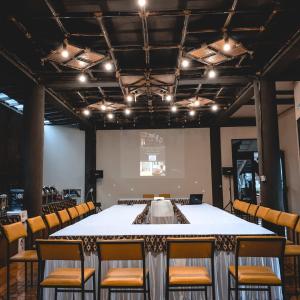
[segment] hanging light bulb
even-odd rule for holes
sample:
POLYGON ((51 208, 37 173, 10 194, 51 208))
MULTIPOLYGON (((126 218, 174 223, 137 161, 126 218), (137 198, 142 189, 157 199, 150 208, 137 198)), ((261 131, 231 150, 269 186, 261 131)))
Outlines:
POLYGON ((167 99, 165 100, 169 102, 172 101, 173 97, 171 94, 167 94, 165 99, 167 99))
POLYGON ((190 64, 190 61, 187 59, 183 59, 181 63, 181 65, 183 68, 187 68, 190 64))
POLYGON ((190 110, 189 113, 190 116, 195 116, 195 110, 190 110))
POLYGON ((127 115, 127 116, 131 114, 131 110, 128 108, 127 107, 124 111, 125 115, 127 115))
POLYGON ((100 108, 101 108, 102 111, 106 111, 106 105, 104 104, 102 104, 100 108))
POLYGON ((216 71, 214 69, 210 69, 208 72, 208 78, 212 79, 216 77, 217 75, 216 71))
POLYGON ((141 7, 145 7, 146 5, 146 0, 138 0, 138 5, 141 7))
POLYGON ((91 113, 89 109, 84 109, 82 112, 84 116, 90 116, 90 112, 91 113))
POLYGON ((215 105, 212 105, 211 109, 213 110, 211 111, 217 111, 219 108, 217 104, 213 104, 215 105))
POLYGON ((127 102, 131 102, 135 99, 134 98, 132 94, 128 94, 126 97, 127 102))
POLYGON ((225 52, 229 52, 231 49, 231 43, 230 45, 229 41, 225 41, 224 46, 223 44, 223 49, 225 52))
POLYGON ((177 107, 174 105, 171 106, 171 110, 174 114, 177 110, 177 107))
POLYGON ((111 71, 113 68, 113 66, 111 62, 106 62, 104 66, 105 70, 107 71, 111 71))
POLYGON ((78 76, 78 80, 82 83, 86 82, 87 80, 87 76, 83 73, 78 76))
POLYGON ((61 52, 61 56, 64 58, 68 58, 69 57, 69 53, 67 49, 64 48, 61 52))
POLYGON ((112 120, 114 117, 113 113, 108 113, 107 116, 109 120, 112 120))

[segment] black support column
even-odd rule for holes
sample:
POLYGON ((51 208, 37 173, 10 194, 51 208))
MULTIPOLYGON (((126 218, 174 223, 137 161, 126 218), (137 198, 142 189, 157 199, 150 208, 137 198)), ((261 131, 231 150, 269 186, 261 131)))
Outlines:
POLYGON ((212 183, 212 187, 213 205, 220 208, 223 208, 223 191, 222 186, 221 155, 221 150, 220 131, 220 127, 216 126, 212 126, 210 129, 210 138, 211 160, 211 169, 212 183))
POLYGON ((23 122, 24 120, 24 173, 24 187, 25 191, 24 198, 24 202, 29 216, 33 216, 40 215, 42 211, 42 197, 43 175, 43 159, 44 137, 44 116, 45 94, 45 88, 41 85, 34 85, 29 93, 24 105, 23 122))
MULTIPOLYGON (((278 121, 276 98, 275 82, 267 80, 258 80, 254 82, 254 89, 256 112, 257 135, 258 139, 259 161, 259 168, 261 188, 260 194, 261 198, 261 204, 270 208, 283 211, 284 209, 283 197, 281 179, 280 156, 278 121)), ((277 230, 277 228, 275 228, 269 224, 266 224, 270 229, 277 230)))
POLYGON ((89 201, 91 198, 91 193, 89 193, 89 191, 93 190, 92 193, 93 199, 96 203, 96 180, 94 174, 95 174, 96 166, 96 132, 95 128, 89 127, 90 128, 86 128, 85 133, 85 195, 89 194, 89 201))

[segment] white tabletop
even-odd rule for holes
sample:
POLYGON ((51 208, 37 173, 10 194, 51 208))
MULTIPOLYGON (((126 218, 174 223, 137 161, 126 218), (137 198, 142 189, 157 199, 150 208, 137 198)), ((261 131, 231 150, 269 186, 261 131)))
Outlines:
POLYGON ((207 204, 199 205, 178 205, 178 207, 189 221, 191 224, 132 224, 137 215, 144 211, 145 205, 115 205, 97 214, 88 217, 53 234, 52 236, 109 236, 132 235, 265 235, 272 234, 272 232, 256 224, 251 223, 228 213, 222 210, 207 204))

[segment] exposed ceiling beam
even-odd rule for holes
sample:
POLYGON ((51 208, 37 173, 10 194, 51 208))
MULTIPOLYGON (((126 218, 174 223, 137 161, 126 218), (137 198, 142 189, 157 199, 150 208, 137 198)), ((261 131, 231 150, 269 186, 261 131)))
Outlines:
POLYGON ((300 57, 300 28, 287 42, 272 58, 261 71, 261 76, 264 77, 274 77, 280 75, 280 73, 284 72, 295 60, 296 59, 300 57))

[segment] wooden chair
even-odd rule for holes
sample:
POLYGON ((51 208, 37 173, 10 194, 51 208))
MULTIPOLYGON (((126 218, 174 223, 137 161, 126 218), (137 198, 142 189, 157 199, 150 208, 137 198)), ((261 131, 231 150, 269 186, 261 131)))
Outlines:
POLYGON ((111 298, 111 293, 143 293, 145 300, 147 294, 149 300, 150 300, 150 289, 149 274, 146 268, 145 263, 144 240, 108 240, 98 242, 97 245, 99 264, 98 273, 98 300, 100 300, 101 289, 108 289, 109 299, 111 298), (142 268, 110 268, 103 278, 101 276, 101 266, 103 261, 113 261, 116 260, 120 260, 124 261, 131 260, 138 260, 142 262, 142 268))
POLYGON ((2 226, 4 236, 7 242, 6 264, 7 268, 7 300, 11 299, 10 298, 10 264, 15 262, 24 263, 25 269, 25 292, 27 289, 27 263, 33 263, 38 261, 37 254, 35 250, 26 250, 16 254, 17 255, 10 256, 11 244, 17 241, 22 238, 27 238, 27 233, 25 227, 21 222, 11 224, 2 226))
MULTIPOLYGON (((35 216, 37 217, 28 218, 27 221, 29 233, 30 241, 30 248, 32 249, 36 249, 35 240, 38 238, 43 238, 47 235, 46 234, 47 227, 42 217, 40 216, 35 216)), ((30 262, 31 285, 32 287, 33 281, 33 262, 30 262)))
POLYGON ((237 199, 237 200, 234 201, 233 206, 235 213, 236 214, 241 217, 243 218, 247 215, 250 204, 250 203, 243 201, 237 199))
POLYGON ((291 244, 295 243, 296 239, 296 233, 295 228, 299 219, 299 216, 296 214, 284 212, 281 212, 281 213, 277 221, 277 225, 285 228, 285 236, 287 239, 287 244, 291 244), (291 235, 291 240, 290 238, 291 235))
POLYGON ((248 211, 247 213, 249 217, 249 221, 251 221, 255 223, 257 223, 257 221, 256 214, 259 207, 258 205, 254 204, 250 204, 249 209, 248 207, 248 211))
POLYGON ((143 194, 143 198, 148 199, 154 199, 154 196, 156 195, 152 194, 143 194))
POLYGON ((79 215, 77 209, 74 207, 69 207, 71 208, 67 208, 68 214, 69 214, 71 219, 71 223, 75 223, 79 217, 79 215))
POLYGON ((52 234, 53 233, 59 229, 60 229, 61 225, 58 217, 56 213, 52 213, 44 216, 48 230, 48 235, 52 234))
POLYGON ((68 226, 71 222, 71 218, 66 209, 64 209, 59 211, 58 210, 57 214, 59 218, 61 224, 61 228, 62 227, 68 226))
POLYGON ((215 286, 214 263, 214 252, 215 238, 169 238, 167 241, 167 256, 166 279, 166 294, 165 299, 168 300, 170 291, 176 292, 185 291, 204 291, 206 300, 208 299, 207 290, 208 286, 212 288, 212 299, 215 299, 215 286), (211 263, 210 269, 211 275, 209 273, 206 267, 192 266, 170 266, 170 259, 186 259, 188 258, 196 259, 205 258, 209 258, 211 263))
MULTIPOLYGON (((293 259, 294 280, 296 290, 298 290, 299 283, 297 279, 297 274, 300 274, 300 247, 299 243, 300 225, 300 220, 299 217, 295 227, 294 228, 293 238, 294 244, 289 240, 286 241, 288 242, 285 248, 285 252, 284 254, 286 258, 290 258, 293 259)), ((290 222, 286 222, 287 225, 288 223, 291 227, 293 225, 293 221, 294 221, 292 216, 290 216, 290 222)))
POLYGON ((90 211, 89 207, 88 207, 87 203, 83 202, 85 203, 82 203, 81 205, 83 208, 85 212, 85 215, 89 215, 90 211))
POLYGON ((95 269, 91 268, 85 268, 84 263, 84 254, 82 241, 78 240, 60 240, 51 239, 47 240, 37 240, 36 242, 39 265, 38 276, 38 299, 43 300, 43 288, 55 288, 55 300, 57 297, 58 293, 74 292, 81 293, 81 299, 84 300, 86 293, 93 293, 93 299, 96 300, 95 273, 95 269), (45 277, 44 272, 45 263, 47 260, 74 261, 80 261, 80 268, 56 268, 45 277), (91 277, 93 281, 93 290, 85 290, 85 284, 91 277))
POLYGON ((261 220, 263 220, 265 216, 268 212, 271 209, 267 207, 265 207, 260 205, 258 208, 257 212, 256 213, 256 218, 258 219, 258 223, 261 223, 261 220))
POLYGON ((75 206, 75 207, 78 213, 79 218, 83 218, 85 214, 85 208, 80 204, 78 205, 75 206))
POLYGON ((283 299, 285 299, 283 262, 285 242, 285 238, 277 236, 241 236, 236 238, 235 260, 235 264, 230 266, 228 272, 228 300, 230 300, 231 292, 234 289, 235 299, 239 299, 239 291, 268 291, 268 299, 272 300, 271 287, 274 286, 281 286, 283 295, 283 299), (239 259, 243 257, 249 257, 247 258, 255 257, 278 258, 280 267, 280 279, 270 267, 254 265, 239 265, 239 259), (231 279, 233 279, 235 286, 231 288, 231 279))
POLYGON ((262 218, 263 220, 273 224, 277 225, 277 223, 281 213, 281 211, 270 209, 269 209, 265 216, 262 218))
POLYGON ((89 201, 86 203, 88 207, 91 214, 92 214, 96 212, 96 208, 93 201, 89 201))

